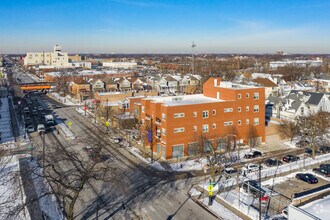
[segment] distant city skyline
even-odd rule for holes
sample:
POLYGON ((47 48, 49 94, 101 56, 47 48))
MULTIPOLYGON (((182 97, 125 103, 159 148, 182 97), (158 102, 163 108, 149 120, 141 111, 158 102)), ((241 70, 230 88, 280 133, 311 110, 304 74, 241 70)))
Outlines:
POLYGON ((0 18, 2 22, 0 29, 0 53, 18 53, 52 51, 55 44, 61 44, 63 52, 74 53, 192 53, 191 42, 194 41, 197 45, 195 53, 271 53, 280 50, 290 53, 330 53, 330 1, 322 0, 280 0, 272 1, 252 0, 246 1, 236 0, 115 0, 1 0, 0 11, 0 18))

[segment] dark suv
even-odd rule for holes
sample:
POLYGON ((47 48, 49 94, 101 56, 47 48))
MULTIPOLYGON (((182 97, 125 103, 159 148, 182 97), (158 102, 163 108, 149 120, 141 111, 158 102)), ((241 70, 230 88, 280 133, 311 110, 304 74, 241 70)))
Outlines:
POLYGON ((297 175, 296 173, 296 178, 306 182, 310 184, 314 184, 318 183, 318 179, 313 175, 308 173, 298 173, 297 175))
POLYGON ((288 155, 284 157, 283 156, 283 161, 285 162, 289 162, 288 163, 300 160, 301 159, 297 156, 292 155, 288 155))
POLYGON ((255 197, 258 197, 261 192, 261 196, 265 196, 263 195, 267 192, 263 189, 262 189, 258 182, 254 180, 248 180, 243 183, 243 188, 245 191, 246 192, 251 194, 255 197))
POLYGON ((251 151, 253 152, 249 152, 244 155, 244 158, 248 159, 253 158, 254 158, 262 156, 262 153, 259 151, 251 151))
POLYGON ((330 164, 321 164, 319 168, 315 168, 314 167, 313 172, 326 176, 324 177, 330 177, 330 164))
POLYGON ((270 158, 266 160, 265 163, 266 165, 270 167, 274 166, 278 166, 282 165, 282 162, 279 160, 270 158))

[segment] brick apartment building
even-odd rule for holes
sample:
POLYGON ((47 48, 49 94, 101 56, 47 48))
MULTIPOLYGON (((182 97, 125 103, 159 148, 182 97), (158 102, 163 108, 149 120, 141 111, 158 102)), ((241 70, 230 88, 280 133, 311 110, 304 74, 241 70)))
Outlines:
MULTIPOLYGON (((164 158, 167 159, 190 156, 196 151, 196 147, 200 149, 200 144, 199 140, 204 137, 216 148, 221 146, 224 139, 230 135, 233 136, 232 130, 235 130, 235 142, 248 143, 248 134, 253 126, 255 135, 261 142, 265 142, 265 88, 239 85, 228 82, 221 82, 220 78, 210 78, 203 85, 203 94, 169 97, 159 97, 143 98, 141 101, 141 130, 142 134, 146 134, 152 127, 153 147, 153 151, 157 153, 164 158)), ((146 141, 146 145, 151 145, 146 141)))

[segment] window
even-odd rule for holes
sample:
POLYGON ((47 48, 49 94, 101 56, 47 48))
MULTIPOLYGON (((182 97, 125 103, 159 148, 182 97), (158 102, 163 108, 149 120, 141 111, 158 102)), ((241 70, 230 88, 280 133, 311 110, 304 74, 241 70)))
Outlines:
POLYGON ((228 122, 224 122, 224 126, 234 125, 233 124, 233 122, 231 121, 226 121, 228 122))
POLYGON ((241 125, 241 120, 238 120, 238 125, 241 125))
POLYGON ((259 112, 259 105, 254 105, 254 112, 259 112))
POLYGON ((216 123, 213 123, 212 126, 213 129, 216 129, 216 123))
POLYGON ((207 124, 202 126, 202 131, 204 132, 208 132, 209 130, 209 125, 207 124))
POLYGON ((210 111, 206 110, 204 111, 203 112, 203 118, 208 118, 209 116, 209 112, 210 111))
POLYGON ((241 94, 238 94, 238 99, 241 99, 241 94))
POLYGON ((241 107, 238 107, 238 112, 241 112, 241 107))
POLYGON ((166 120, 166 114, 164 113, 162 113, 162 120, 166 120))
POLYGON ((184 130, 184 127, 180 127, 182 128, 174 128, 174 133, 179 133, 184 132, 185 128, 184 130))
POLYGON ((197 130, 197 126, 193 126, 193 131, 196 132, 197 130))
POLYGON ((254 125, 259 125, 259 118, 254 118, 254 125))
POLYGON ((246 123, 248 126, 249 122, 249 119, 246 119, 246 123))
POLYGON ((224 110, 225 114, 227 112, 233 112, 233 108, 225 108, 224 110))
POLYGON ((246 106, 246 112, 249 112, 249 106, 246 106))
POLYGON ((246 98, 249 98, 249 93, 246 93, 246 98))
POLYGON ((143 120, 142 118, 141 123, 144 124, 145 122, 144 118, 143 120))
POLYGON ((198 142, 194 142, 192 143, 188 143, 188 156, 192 156, 198 154, 198 148, 199 144, 198 142))
POLYGON ((123 103, 123 109, 129 109, 130 108, 130 104, 128 103, 123 103))
POLYGON ((212 111, 212 115, 216 115, 216 110, 214 108, 212 111))
POLYGON ((197 117, 197 112, 193 112, 193 117, 197 117))
POLYGON ((162 135, 165 136, 166 134, 166 129, 164 128, 162 128, 162 135))
POLYGON ((142 106, 141 109, 144 114, 145 111, 145 106, 142 106))
POLYGON ((258 100, 259 98, 259 93, 257 92, 255 93, 254 94, 254 100, 258 100))
POLYGON ((174 113, 174 118, 181 118, 185 116, 185 113, 174 113))
POLYGON ((173 145, 172 148, 172 157, 175 158, 179 158, 183 156, 184 154, 183 155, 184 149, 184 145, 182 144, 178 144, 180 145, 173 145))

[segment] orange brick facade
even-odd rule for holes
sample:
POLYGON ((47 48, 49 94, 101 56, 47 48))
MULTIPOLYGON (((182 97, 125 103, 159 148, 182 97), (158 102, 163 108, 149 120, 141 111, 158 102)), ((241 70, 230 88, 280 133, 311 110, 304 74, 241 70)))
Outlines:
POLYGON ((199 138, 203 136, 212 141, 214 146, 217 146, 217 141, 221 138, 228 136, 234 127, 237 141, 247 142, 248 133, 253 125, 256 132, 256 136, 259 137, 261 142, 265 142, 265 95, 264 88, 240 86, 242 87, 220 87, 220 78, 210 78, 203 86, 204 95, 193 95, 183 96, 181 102, 180 98, 146 98, 141 100, 141 122, 142 120, 141 132, 145 134, 146 130, 150 130, 152 120, 153 140, 153 150, 165 159, 173 158, 173 146, 178 149, 183 149, 179 156, 190 156, 188 148, 195 143, 197 143, 199 138))

